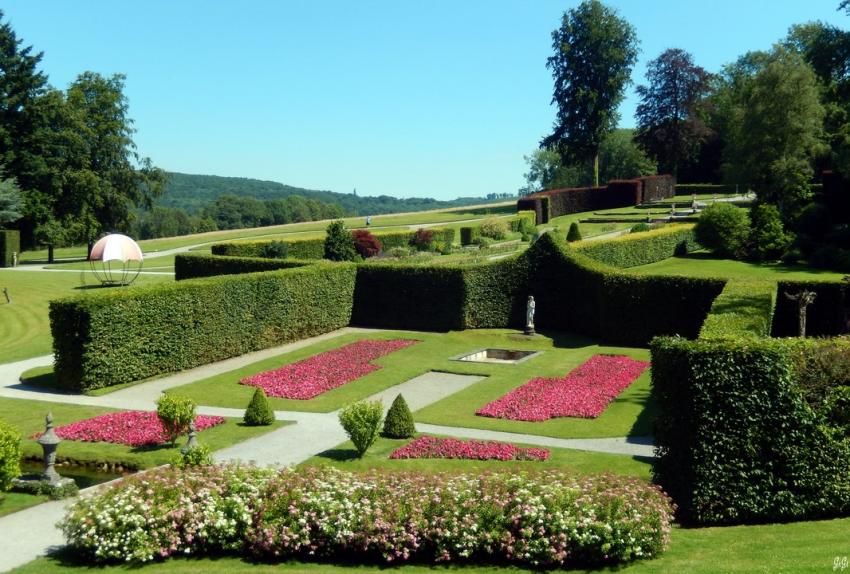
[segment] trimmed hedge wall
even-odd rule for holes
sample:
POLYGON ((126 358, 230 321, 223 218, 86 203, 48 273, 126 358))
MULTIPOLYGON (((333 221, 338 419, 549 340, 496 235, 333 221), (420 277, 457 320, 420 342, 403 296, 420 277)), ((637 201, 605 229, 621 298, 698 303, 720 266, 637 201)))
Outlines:
POLYGON ((54 345, 56 378, 59 385, 69 390, 84 391, 133 381, 193 367, 331 331, 348 325, 350 321, 356 271, 354 263, 323 263, 295 269, 182 281, 178 283, 110 290, 89 295, 57 300, 50 303, 50 319, 54 345))
POLYGON ((535 224, 538 225, 548 223, 550 216, 549 197, 534 194, 521 198, 517 202, 517 212, 528 211, 532 211, 535 215, 535 224))
POLYGON ((684 520, 701 523, 731 524, 819 518, 850 513, 850 440, 830 428, 822 414, 814 410, 804 399, 794 377, 790 355, 796 345, 830 344, 830 340, 724 339, 689 341, 678 338, 659 338, 652 342, 652 377, 654 394, 661 407, 655 430, 658 459, 654 471, 656 481, 673 497, 684 520))
POLYGON ((723 338, 739 336, 749 336, 766 337, 770 335, 776 299, 777 282, 752 280, 748 281, 729 280, 721 293, 715 300, 700 332, 700 338, 723 338))
POLYGON ((480 237, 480 227, 477 226, 473 227, 466 226, 468 227, 460 227, 460 240, 462 246, 471 245, 480 237))
POLYGON ((701 183, 691 184, 683 184, 675 183, 675 193, 679 195, 696 194, 734 194, 736 191, 736 186, 733 184, 705 184, 701 183))
POLYGON ((302 267, 313 263, 309 261, 301 261, 289 259, 276 259, 253 257, 237 257, 182 253, 175 256, 175 279, 179 281, 188 279, 224 275, 248 273, 302 267))
POLYGON ((563 239, 547 232, 522 255, 529 260, 529 293, 536 297, 538 313, 536 323, 539 327, 580 332, 599 337, 611 342, 625 344, 644 345, 658 334, 677 334, 687 337, 696 337, 714 300, 724 287, 726 280, 669 276, 642 276, 625 273, 590 258, 567 245, 563 239))
POLYGON ((647 176, 640 178, 641 186, 641 203, 645 204, 651 202, 675 197, 676 193, 676 186, 675 179, 672 175, 666 174, 661 175, 647 176))
POLYGON ((535 218, 534 214, 528 211, 520 211, 515 218, 511 218, 509 221, 510 230, 513 232, 519 232, 523 231, 523 228, 533 227, 535 224, 535 218))
POLYGON ((647 264, 692 251, 700 247, 694 238, 693 225, 670 225, 661 228, 641 233, 629 234, 603 241, 587 241, 573 244, 573 248, 577 249, 583 254, 593 259, 618 268, 627 268, 647 264))
POLYGON ((817 293, 814 303, 807 308, 807 336, 832 336, 847 333, 850 329, 850 301, 849 284, 833 281, 779 281, 772 331, 774 337, 798 337, 798 307, 796 301, 788 300, 784 293, 796 294, 803 290, 809 290, 817 293))
POLYGON ((13 264, 13 253, 17 253, 19 259, 21 254, 20 245, 20 232, 17 230, 0 230, 0 267, 11 267, 13 264))

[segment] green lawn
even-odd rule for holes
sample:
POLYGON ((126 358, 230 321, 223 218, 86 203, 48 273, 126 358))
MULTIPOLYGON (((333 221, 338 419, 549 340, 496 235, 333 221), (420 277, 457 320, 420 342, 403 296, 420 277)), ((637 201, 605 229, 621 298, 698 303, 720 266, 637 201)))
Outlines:
MULTIPOLYGON (((25 458, 41 458, 42 449, 31 436, 44 429, 44 417, 48 412, 52 412, 56 426, 115 411, 114 409, 18 399, 0 398, 0 418, 19 430, 24 437, 22 444, 25 458)), ((95 464, 111 463, 131 469, 148 468, 168 463, 186 440, 181 438, 175 447, 168 445, 153 447, 136 447, 98 442, 62 441, 57 452, 59 461, 69 460, 80 463, 95 464)), ((224 424, 199 432, 198 437, 199 442, 217 450, 271 431, 287 423, 279 421, 268 427, 249 427, 241 425, 241 419, 228 419, 224 424)))
MULTIPOLYGON (((558 448, 550 448, 550 458, 545 461, 489 461, 446 459, 416 459, 396 460, 388 458, 392 451, 408 443, 412 439, 392 439, 380 437, 361 459, 356 457, 356 450, 351 442, 344 443, 333 449, 320 453, 304 462, 302 466, 326 465, 334 466, 347 471, 358 472, 377 468, 396 471, 446 472, 468 472, 504 470, 529 471, 552 469, 559 469, 581 475, 606 472, 637 477, 647 480, 651 479, 652 460, 647 458, 558 448)), ((537 446, 516 443, 516 446, 537 446)))
POLYGON ((846 274, 813 268, 803 264, 788 264, 780 262, 768 263, 759 263, 722 259, 705 252, 697 252, 685 256, 669 258, 658 262, 628 269, 629 272, 650 275, 680 275, 698 277, 718 277, 743 279, 748 278, 778 280, 832 280, 839 281, 846 274))
POLYGON ((36 495, 14 492, 5 492, 0 499, 0 517, 41 503, 50 499, 45 495, 36 495))
MULTIPOLYGON (((94 287, 93 274, 87 273, 22 271, 18 270, 0 269, 0 289, 7 288, 12 299, 12 304, 6 304, 5 299, 0 294, 0 364, 52 353, 52 345, 48 316, 48 304, 50 300, 66 296, 86 293, 90 288, 94 292, 100 291, 100 287, 94 287)), ((173 281, 173 278, 166 275, 141 275, 134 285, 143 285, 164 281, 173 281)), ((112 289, 132 289, 132 287, 112 287, 112 289)))
MULTIPOLYGON (((595 570, 570 570, 573 574, 600 572, 615 572, 625 574, 724 574, 783 573, 810 574, 832 572, 835 559, 850 556, 850 519, 842 519, 785 524, 689 529, 673 528, 669 550, 657 559, 638 562, 622 568, 595 570)), ((278 573, 381 574, 400 572, 404 574, 419 574, 433 572, 457 572, 461 574, 489 574, 531 571, 512 567, 482 566, 406 566, 402 567, 370 566, 347 566, 316 563, 288 562, 280 564, 257 564, 234 558, 176 559, 142 566, 126 565, 92 567, 76 564, 70 552, 47 558, 41 558, 13 571, 17 574, 69 574, 87 572, 106 574, 129 572, 144 574, 229 574, 233 573, 268 574, 278 573)))
POLYGON ((601 346, 586 338, 564 334, 551 337, 541 335, 531 339, 510 330, 471 330, 450 333, 392 332, 346 335, 177 388, 173 392, 189 396, 203 405, 245 408, 254 389, 237 383, 243 377, 279 367, 360 339, 373 338, 416 338, 423 342, 383 357, 375 362, 383 367, 350 383, 329 391, 310 400, 269 399, 274 410, 329 412, 432 370, 487 376, 484 380, 416 413, 416 420, 429 423, 500 430, 566 438, 603 437, 650 434, 654 405, 650 400, 648 372, 643 375, 609 406, 605 413, 596 419, 563 418, 540 422, 521 422, 475 416, 475 410, 536 376, 563 376, 596 353, 618 353, 648 360, 648 350, 642 349, 601 346), (453 361, 451 357, 489 347, 546 351, 522 364, 506 365, 453 361))

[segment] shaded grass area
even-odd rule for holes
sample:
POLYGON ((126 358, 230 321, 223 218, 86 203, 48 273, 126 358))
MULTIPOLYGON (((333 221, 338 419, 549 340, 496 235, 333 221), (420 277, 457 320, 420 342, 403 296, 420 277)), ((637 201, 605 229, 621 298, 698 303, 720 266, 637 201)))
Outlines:
MULTIPOLYGON (((23 436, 22 445, 25 458, 42 458, 42 449, 31 437, 36 433, 44 430, 44 416, 52 411, 55 426, 59 426, 114 411, 114 409, 19 399, 0 398, 0 418, 15 427, 23 436)), ((56 460, 101 466, 105 464, 118 465, 128 469, 144 469, 168 463, 177 454, 186 439, 181 437, 175 447, 170 445, 135 447, 99 442, 86 442, 66 440, 59 445, 56 460)), ((240 419, 227 419, 225 424, 198 432, 198 441, 208 446, 214 451, 274 430, 288 423, 280 421, 265 427, 250 427, 242 425, 240 419)))
MULTIPOLYGON (((388 458, 392 451, 407 444, 411 439, 392 439, 380 437, 362 458, 357 458, 355 447, 350 441, 308 459, 301 466, 329 465, 351 472, 359 472, 377 468, 396 471, 441 472, 512 471, 518 472, 559 469, 581 475, 606 472, 637 477, 647 480, 651 478, 652 459, 647 458, 549 447, 551 457, 545 461, 491 461, 447 459, 411 459, 395 460, 388 458)), ((513 443, 517 446, 541 448, 537 445, 513 443)))
POLYGON ((279 367, 361 339, 415 338, 422 342, 374 361, 382 368, 352 382, 327 392, 313 399, 301 401, 276 398, 268 399, 275 410, 329 412, 430 371, 443 371, 461 374, 482 375, 488 377, 466 389, 415 413, 416 421, 447 425, 508 431, 567 438, 602 437, 650 434, 655 407, 650 397, 648 371, 618 397, 598 419, 561 418, 542 422, 521 422, 475 416, 477 409, 537 376, 563 376, 596 353, 623 354, 646 361, 649 355, 646 349, 602 346, 587 338, 568 334, 539 335, 531 339, 512 330, 497 329, 433 333, 396 331, 346 335, 171 390, 189 397, 204 405, 245 408, 254 389, 237 383, 243 377, 279 367), (546 351, 532 359, 516 365, 477 363, 451 360, 452 357, 473 352, 485 348, 495 348, 546 351))
MULTIPOLYGON (((92 274, 73 273, 69 272, 55 273, 5 269, 0 271, 0 289, 7 287, 13 303, 7 304, 4 297, 0 294, 0 363, 12 362, 32 357, 48 354, 52 352, 52 342, 49 325, 48 306, 50 300, 66 296, 96 292, 101 292, 102 288, 94 285, 92 274)), ((107 289, 133 289, 137 285, 144 285, 166 281, 173 281, 172 277, 165 275, 142 275, 132 287, 111 287, 107 289)))
POLYGON ((803 264, 794 264, 778 262, 761 263, 723 259, 706 252, 698 252, 682 256, 673 257, 651 264, 630 268, 626 272, 648 275, 673 275, 697 277, 715 277, 745 279, 793 280, 832 280, 839 281, 846 274, 813 268, 803 264))
MULTIPOLYGON (((627 574, 667 574, 677 572, 698 574, 809 573, 832 572, 835 559, 850 554, 847 534, 850 530, 850 519, 842 519, 784 524, 689 529, 673 528, 669 549, 658 558, 634 563, 625 567, 593 570, 568 570, 576 574, 595 572, 615 572, 627 574)), ((461 574, 486 574, 533 571, 512 567, 486 566, 432 566, 410 565, 400 567, 340 565, 289 561, 279 564, 258 564, 235 558, 176 559, 142 566, 122 565, 103 567, 89 567, 78 563, 71 552, 66 551, 47 558, 41 558, 13 571, 17 574, 66 574, 89 572, 108 574, 121 572, 197 574, 240 573, 263 574, 286 573, 375 574, 398 571, 407 574, 418 574, 434 572, 457 572, 461 574)))
POLYGON ((2 516, 13 513, 49 500, 49 497, 45 495, 36 495, 14 492, 7 492, 0 495, 0 516, 2 516))

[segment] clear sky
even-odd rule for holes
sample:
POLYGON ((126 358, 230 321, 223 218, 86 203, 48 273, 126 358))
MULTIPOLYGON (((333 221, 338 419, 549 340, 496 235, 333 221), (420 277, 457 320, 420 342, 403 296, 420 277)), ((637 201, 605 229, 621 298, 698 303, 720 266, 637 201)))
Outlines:
MULTIPOLYGON (((2 9, 21 39, 44 53, 42 67, 55 87, 65 88, 80 72, 124 73, 139 151, 167 170, 273 180, 304 187, 370 195, 429 196, 443 199, 515 191, 523 182, 524 158, 550 129, 555 114, 551 104, 552 79, 544 64, 551 51, 551 35, 564 11, 579 4, 577 0, 260 0, 151 0, 128 2, 109 0, 5 0, 2 9)), ((713 72, 746 51, 771 47, 792 24, 821 19, 847 29, 850 17, 836 11, 839 0, 607 0, 637 29, 642 51, 632 80, 643 83, 645 63, 670 46, 690 51, 698 64, 713 72)), ((623 127, 633 126, 636 101, 632 86, 621 109, 623 127)))

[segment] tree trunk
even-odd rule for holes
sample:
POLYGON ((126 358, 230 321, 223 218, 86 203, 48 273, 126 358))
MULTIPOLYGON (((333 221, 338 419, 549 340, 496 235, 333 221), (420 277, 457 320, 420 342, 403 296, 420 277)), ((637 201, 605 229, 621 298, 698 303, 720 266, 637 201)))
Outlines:
POLYGON ((594 156, 594 186, 599 188, 599 156, 598 151, 594 156))
POLYGON ((48 245, 48 263, 50 264, 54 263, 54 247, 52 244, 48 245))

